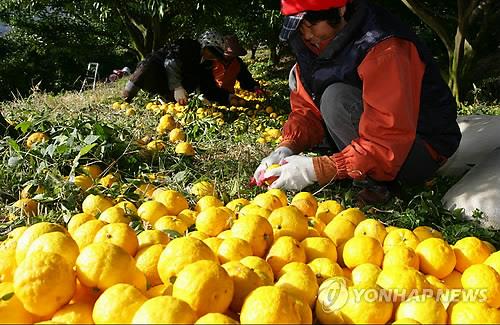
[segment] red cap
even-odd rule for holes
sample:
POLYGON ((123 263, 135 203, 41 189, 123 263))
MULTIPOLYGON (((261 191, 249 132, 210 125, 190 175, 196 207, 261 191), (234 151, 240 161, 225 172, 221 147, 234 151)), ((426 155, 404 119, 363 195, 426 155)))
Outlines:
POLYGON ((281 0, 281 13, 286 16, 293 15, 306 11, 319 11, 328 9, 333 8, 339 8, 345 6, 348 0, 281 0))

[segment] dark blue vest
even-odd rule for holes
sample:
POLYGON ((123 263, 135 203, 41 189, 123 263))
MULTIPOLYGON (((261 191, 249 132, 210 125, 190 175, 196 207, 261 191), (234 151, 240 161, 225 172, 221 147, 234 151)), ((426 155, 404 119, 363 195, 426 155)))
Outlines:
MULTIPOLYGON (((297 32, 290 37, 289 44, 296 57, 301 73, 301 80, 308 92, 319 107, 321 97, 325 89, 330 85, 337 82, 343 82, 362 89, 362 83, 357 72, 358 67, 372 47, 387 38, 394 37, 408 40, 414 43, 422 60, 426 66, 424 75, 420 100, 420 110, 417 128, 417 133, 442 155, 449 158, 456 150, 460 142, 461 134, 456 119, 456 103, 449 88, 441 77, 439 70, 428 50, 417 38, 413 32, 395 17, 378 6, 368 3, 364 0, 353 0, 353 13, 349 19, 347 24, 320 55, 316 55, 308 49, 297 32)), ((384 78, 382 69, 379 78, 384 78)))

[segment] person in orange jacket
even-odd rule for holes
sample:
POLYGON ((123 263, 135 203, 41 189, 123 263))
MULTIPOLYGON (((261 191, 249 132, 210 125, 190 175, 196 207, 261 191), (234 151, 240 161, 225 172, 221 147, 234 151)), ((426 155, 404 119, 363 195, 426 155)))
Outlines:
POLYGON ((429 51, 409 28, 384 9, 365 0, 281 0, 281 12, 285 17, 279 39, 287 41, 296 58, 296 63, 290 73, 290 103, 292 111, 283 128, 283 140, 277 149, 264 159, 253 174, 259 186, 264 178, 278 177, 270 187, 292 190, 299 190, 316 182, 322 185, 341 179, 353 179, 356 185, 361 185, 360 198, 369 204, 384 201, 390 197, 389 185, 396 183, 418 184, 430 179, 436 171, 456 150, 460 142, 461 134, 457 123, 456 103, 429 51), (334 154, 311 158, 299 153, 327 143, 334 154), (281 167, 266 171, 267 167, 280 162, 281 167))

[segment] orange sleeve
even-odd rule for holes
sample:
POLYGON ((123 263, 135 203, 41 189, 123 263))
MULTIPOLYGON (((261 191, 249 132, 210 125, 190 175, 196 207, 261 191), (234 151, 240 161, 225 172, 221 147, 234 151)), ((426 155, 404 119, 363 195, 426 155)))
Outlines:
POLYGON ((329 157, 318 157, 314 163, 319 182, 326 183, 334 177, 338 179, 349 177, 354 178, 363 178, 367 176, 379 181, 389 181, 395 179, 411 148, 415 139, 419 113, 421 88, 425 65, 421 60, 414 44, 406 40, 395 38, 390 38, 381 42, 371 49, 358 68, 358 73, 363 83, 362 99, 364 106, 359 125, 359 138, 355 139, 341 152, 329 157), (335 175, 327 174, 334 171, 335 175))
POLYGON ((296 85, 296 89, 290 91, 290 98, 291 112, 286 122, 283 127, 283 139, 280 145, 288 147, 295 153, 299 153, 321 142, 324 136, 324 132, 323 121, 321 117, 320 111, 302 84, 300 77, 300 71, 298 65, 295 66, 296 85))

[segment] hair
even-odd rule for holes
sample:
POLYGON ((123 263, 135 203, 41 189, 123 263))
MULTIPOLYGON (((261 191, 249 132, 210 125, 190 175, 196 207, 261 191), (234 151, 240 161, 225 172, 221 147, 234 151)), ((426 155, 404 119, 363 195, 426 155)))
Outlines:
MULTIPOLYGON (((331 8, 326 10, 314 11, 307 11, 303 19, 313 24, 317 23, 321 21, 326 21, 332 27, 336 27, 341 21, 340 8, 331 8)), ((352 4, 346 4, 346 12, 343 17, 348 21, 352 11, 352 4)))

